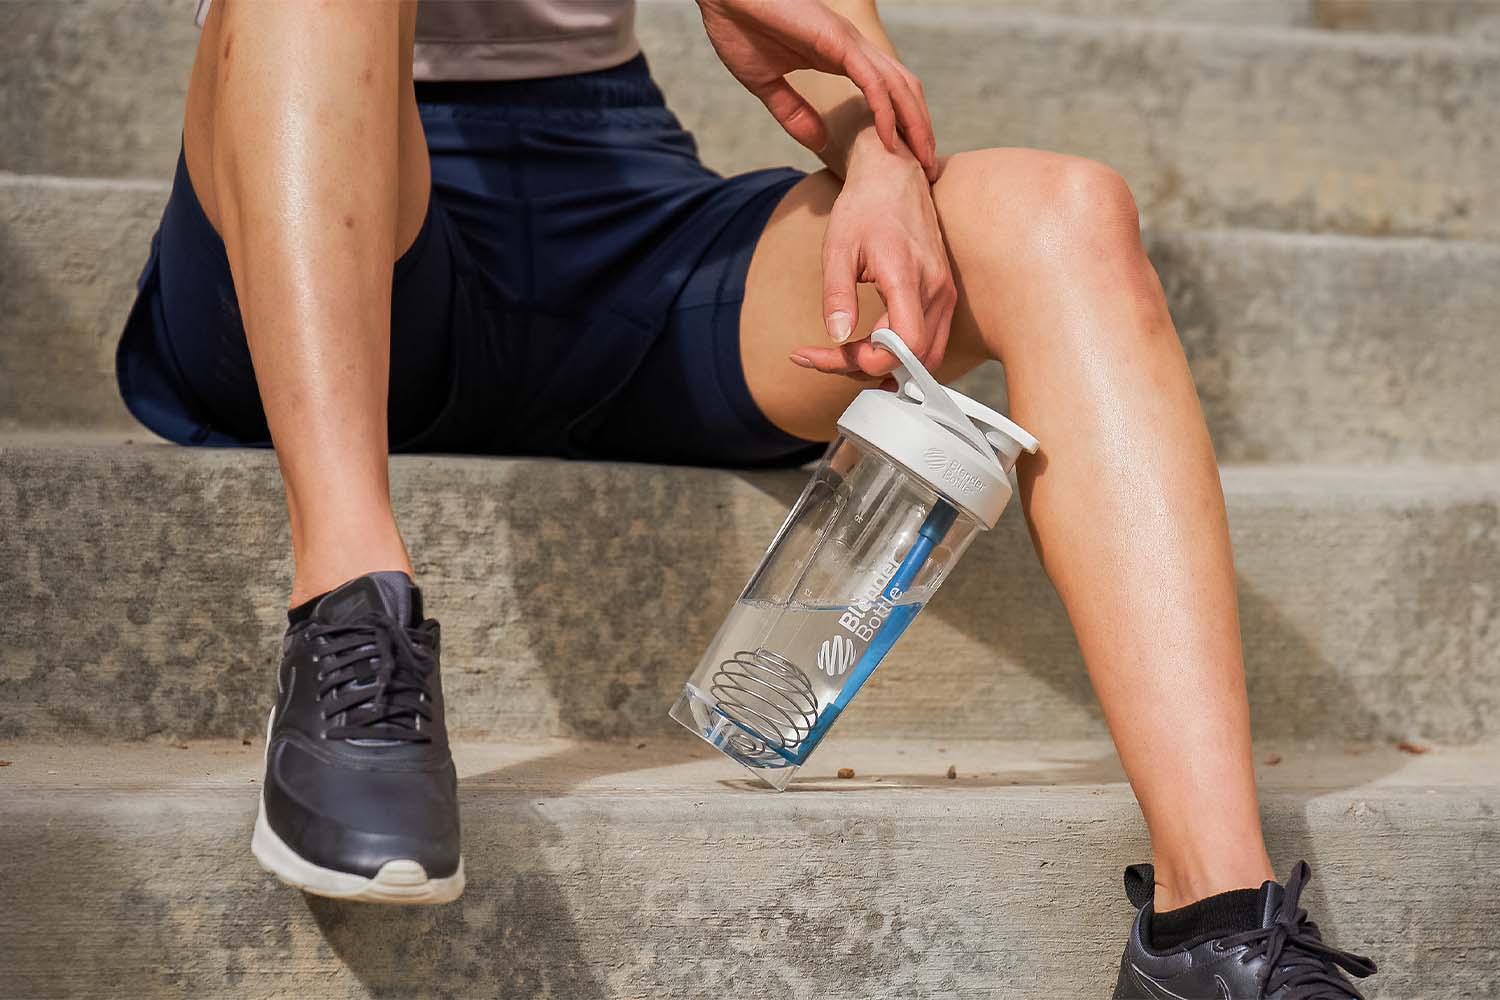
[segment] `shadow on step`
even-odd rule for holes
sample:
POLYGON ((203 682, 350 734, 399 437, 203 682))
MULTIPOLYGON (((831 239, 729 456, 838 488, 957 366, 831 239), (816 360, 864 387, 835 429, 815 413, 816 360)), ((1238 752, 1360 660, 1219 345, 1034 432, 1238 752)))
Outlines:
POLYGON ((328 946, 371 997, 563 997, 598 1000, 614 995, 598 975, 604 964, 583 951, 584 934, 577 925, 566 884, 591 873, 558 871, 545 859, 545 845, 561 839, 542 806, 515 792, 492 794, 488 789, 482 799, 466 795, 464 806, 467 889, 458 902, 438 907, 391 907, 341 902, 304 894, 304 902, 328 946))
MULTIPOLYGON (((924 771, 888 771, 855 769, 857 777, 849 780, 823 777, 798 777, 784 789, 787 794, 811 792, 849 794, 925 789, 943 793, 971 791, 977 788, 987 789, 1026 787, 1087 786, 1124 783, 1125 778, 1116 755, 1110 752, 1104 755, 1075 758, 1042 758, 1037 767, 985 770, 983 763, 966 762, 964 768, 951 779, 939 767, 924 771)), ((722 779, 717 783, 726 788, 758 792, 767 790, 752 777, 722 779)))
POLYGON ((593 1000, 611 995, 594 974, 596 967, 579 949, 580 933, 572 922, 571 911, 554 875, 526 863, 522 854, 514 871, 475 873, 461 902, 431 909, 385 907, 346 903, 309 896, 305 898, 308 909, 329 947, 372 997, 462 997, 484 995, 526 997, 570 997, 593 1000))
MULTIPOLYGON (((933 691, 953 704, 944 710, 962 735, 973 738, 1045 738, 1058 727, 1069 731, 1092 724, 1100 737, 1106 734, 1067 614, 1039 563, 1018 509, 1011 509, 994 530, 980 536, 906 639, 871 683, 870 694, 882 683, 900 683, 895 674, 903 670, 922 677, 925 688, 905 691, 896 711, 919 703, 933 691), (994 656, 995 669, 987 674, 968 672, 945 684, 943 657, 929 649, 906 665, 914 642, 951 642, 923 623, 934 618, 968 650, 977 645, 994 656)), ((1408 736, 1400 710, 1381 714, 1370 707, 1388 692, 1361 690, 1358 663, 1334 663, 1277 605, 1240 574, 1237 584, 1253 730, 1266 755, 1281 741, 1392 743, 1408 736)), ((1396 754, 1368 754, 1311 790, 1278 789, 1278 811, 1267 824, 1268 847, 1282 877, 1298 857, 1319 869, 1318 852, 1307 823, 1305 804, 1311 797, 1372 782, 1400 766, 1396 754)), ((745 481, 789 509, 797 497, 801 479, 745 473, 745 481)), ((1116 779, 1102 776, 1119 765, 1107 758, 1077 771, 1064 768, 1049 777, 1061 783, 1116 779), (1093 769, 1101 778, 1083 777, 1093 769)), ((1313 548, 1298 556, 1307 566, 1282 566, 1276 580, 1323 579, 1313 561, 1326 558, 1327 550, 1313 548)), ((836 788, 840 791, 866 791, 908 779, 921 787, 950 784, 927 775, 890 776, 883 782, 836 788)), ((1306 894, 1312 909, 1326 912, 1323 880, 1315 880, 1306 894)), ((1265 559, 1241 539, 1240 556, 1248 566, 1265 559)), ((1013 776, 998 775, 987 783, 998 787, 1018 783, 1013 776)), ((1049 778, 1029 773, 1019 783, 1054 784, 1049 778)))

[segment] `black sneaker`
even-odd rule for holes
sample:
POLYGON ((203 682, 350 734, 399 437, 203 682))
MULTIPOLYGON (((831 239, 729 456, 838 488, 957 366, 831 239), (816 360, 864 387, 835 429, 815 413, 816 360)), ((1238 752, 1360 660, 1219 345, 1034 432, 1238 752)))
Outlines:
POLYGON ((1149 930, 1153 911, 1154 873, 1151 865, 1132 866, 1125 871, 1125 889, 1130 902, 1139 909, 1122 959, 1115 1000, 1320 1000, 1360 1000, 1361 995, 1339 970, 1343 969, 1360 979, 1377 971, 1370 959, 1332 948, 1323 942, 1317 927, 1299 907, 1300 894, 1311 873, 1306 862, 1298 862, 1285 886, 1267 881, 1259 891, 1259 927, 1238 932, 1193 940, 1161 953, 1150 947, 1149 930))
POLYGON ((422 617, 420 592, 403 572, 379 572, 359 577, 318 599, 305 619, 293 623, 286 633, 266 751, 266 773, 251 848, 261 866, 301 890, 333 898, 396 903, 440 903, 456 899, 463 890, 456 775, 447 740, 439 671, 439 625, 422 617))

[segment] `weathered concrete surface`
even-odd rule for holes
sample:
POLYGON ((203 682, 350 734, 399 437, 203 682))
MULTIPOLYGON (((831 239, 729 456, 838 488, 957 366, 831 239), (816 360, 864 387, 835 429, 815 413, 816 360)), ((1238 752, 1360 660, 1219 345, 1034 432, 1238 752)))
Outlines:
MULTIPOLYGON (((1500 122, 1500 46, 1441 37, 1378 36, 1139 19, 1050 17, 982 4, 895 3, 884 8, 893 36, 927 88, 947 150, 1024 144, 1088 155, 1113 164, 1132 182, 1151 223, 1398 234, 1500 237, 1500 179, 1492 168, 1500 122)), ((34 0, 7 5, 13 25, 0 39, 0 84, 12 98, 0 115, 0 168, 27 173, 165 178, 178 145, 182 98, 195 38, 185 1, 122 5, 100 1, 64 6, 34 0)), ((671 101, 699 137, 708 162, 726 170, 794 160, 798 153, 754 100, 730 79, 704 40, 694 7, 674 1, 643 4, 640 33, 671 101)))
MULTIPOLYGON (((1500 47, 1454 41, 1121 20, 1086 20, 1023 15, 977 6, 919 5, 886 8, 889 30, 912 69, 923 79, 943 146, 950 151, 995 146, 1030 146, 1090 156, 1114 166, 1130 181, 1150 225, 1232 226, 1371 234, 1396 233, 1488 238, 1500 237, 1500 177, 1493 169, 1500 124, 1500 47)), ((642 39, 665 90, 713 165, 734 170, 784 161, 788 145, 754 99, 742 93, 693 34, 695 13, 688 5, 662 3, 643 8, 642 39)))
MULTIPOLYGON (((982 998, 1105 995, 1131 914, 1118 889, 1121 866, 1146 857, 1144 830, 1106 744, 925 748, 829 744, 823 776, 842 758, 871 763, 868 781, 813 780, 784 795, 750 789, 727 763, 698 759, 686 735, 663 747, 553 745, 462 752, 468 893, 453 907, 416 910, 366 907, 301 897, 257 870, 246 848, 255 807, 259 747, 136 750, 111 746, 49 759, 26 747, 4 747, 3 798, 0 932, 10 946, 0 972, 0 994, 19 997, 233 996, 403 997, 696 998, 707 996, 982 998), (951 760, 965 776, 952 782, 930 775, 951 760)), ((1387 998, 1490 996, 1500 989, 1500 950, 1492 930, 1500 916, 1500 792, 1491 778, 1500 760, 1493 746, 1414 759, 1392 752, 1288 751, 1281 766, 1263 769, 1268 834, 1279 869, 1304 856, 1316 867, 1306 903, 1333 943, 1376 956, 1382 968, 1367 996, 1387 998)))
MULTIPOLYGON (((1500 368, 1492 363, 1500 303, 1500 245, 1473 242, 1325 237, 1236 231, 1162 232, 1151 235, 1150 244, 1197 381, 1219 456, 1224 461, 1482 460, 1500 458, 1500 368)), ((110 182, 0 177, 0 428, 134 428, 115 387, 114 352, 167 190, 155 182, 110 182)), ((987 396, 1001 393, 997 374, 979 379, 987 396)))
MULTIPOLYGON (((1493 0, 1304 0, 1309 12, 1307 26, 1338 30, 1394 32, 1445 32, 1500 41, 1500 4, 1493 0)), ((1242 6, 1234 3, 1196 6, 1223 7, 1242 6)))
POLYGON ((1500 39, 1500 3, 1495 0, 920 0, 928 4, 943 3, 1078 17, 1152 18, 1253 27, 1276 27, 1407 34, 1451 34, 1469 38, 1500 39))
POLYGON ((196 0, 85 0, 81 2, 23 0, 3 4, 5 27, 0 33, 0 90, 7 98, 0 105, 0 170, 80 176, 169 177, 180 139, 184 99, 198 34, 192 18, 196 0))
MULTIPOLYGON (((788 793, 939 790, 948 793, 1017 786, 1122 786, 1127 781, 1111 744, 1103 739, 971 740, 934 736, 896 739, 853 736, 834 730, 792 783, 788 793), (844 766, 857 772, 851 780, 836 777, 844 766), (957 777, 945 777, 951 765, 957 777)), ((477 790, 497 786, 554 797, 566 794, 670 793, 686 790, 776 793, 676 725, 654 740, 617 743, 550 738, 457 743, 453 752, 461 781, 477 790)), ((250 740, 232 740, 36 743, 0 743, 0 759, 10 761, 0 783, 7 793, 52 789, 237 790, 263 776, 264 733, 250 740)), ((1464 746, 1422 744, 1423 753, 1402 751, 1392 745, 1281 740, 1257 743, 1254 753, 1258 783, 1277 792, 1314 794, 1355 789, 1381 794, 1414 787, 1452 794, 1496 784, 1500 749, 1493 741, 1464 746)))
MULTIPOLYGON (((1494 358, 1500 329, 1500 245, 1420 239, 1374 239, 1220 230, 1202 232, 1168 231, 1151 234, 1147 241, 1193 372, 1219 458, 1226 462, 1470 461, 1500 458, 1500 368, 1494 358)), ((989 397, 1003 392, 997 373, 978 376, 989 397)))
POLYGON ((135 423, 122 404, 115 384, 114 353, 168 190, 156 182, 0 177, 0 430, 21 427, 131 428, 135 423))
MULTIPOLYGON (((431 606, 446 626, 445 673, 455 728, 472 737, 634 738, 659 734, 670 725, 664 713, 803 483, 800 473, 756 474, 626 465, 424 457, 393 462, 394 499, 431 606)), ((253 735, 263 723, 289 570, 279 484, 271 454, 145 447, 17 447, 0 452, 0 564, 14 568, 0 583, 0 738, 253 735)), ((1231 468, 1225 474, 1240 582, 1240 598, 1257 732, 1266 737, 1429 738, 1461 743, 1500 733, 1500 623, 1500 466, 1355 469, 1231 468)), ((1103 732, 1066 617, 1033 555, 1015 510, 978 543, 840 726, 850 732, 1007 738, 1095 736, 1103 732)))

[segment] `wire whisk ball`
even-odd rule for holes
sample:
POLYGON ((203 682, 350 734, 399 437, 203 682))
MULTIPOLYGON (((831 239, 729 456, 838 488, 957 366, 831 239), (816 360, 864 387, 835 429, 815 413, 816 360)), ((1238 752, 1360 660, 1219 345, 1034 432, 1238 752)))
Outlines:
POLYGON ((803 671, 785 657, 762 648, 754 651, 742 650, 722 662, 712 679, 710 690, 721 712, 742 729, 727 740, 735 753, 748 758, 774 763, 785 763, 773 747, 794 754, 817 723, 819 707, 812 683, 803 671))

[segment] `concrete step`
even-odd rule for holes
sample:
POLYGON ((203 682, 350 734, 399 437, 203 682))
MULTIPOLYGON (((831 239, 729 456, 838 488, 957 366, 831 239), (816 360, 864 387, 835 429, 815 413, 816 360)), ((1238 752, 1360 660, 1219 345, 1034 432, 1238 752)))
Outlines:
MULTIPOLYGON (((1500 459, 1500 380, 1494 360, 1496 322, 1500 317, 1500 245, 1442 240, 1296 235, 1247 230, 1155 231, 1146 239, 1194 375, 1219 458, 1225 462, 1297 462, 1466 461, 1500 459)), ((977 375, 980 396, 1003 400, 1003 376, 995 365, 977 375)))
MULTIPOLYGON (((884 6, 885 19, 904 58, 924 82, 943 147, 949 151, 995 146, 1029 146, 1085 155, 1111 164, 1128 178, 1150 225, 1232 226, 1370 234, 1418 234, 1493 239, 1500 235, 1500 178, 1492 168, 1500 113, 1500 46, 1446 39, 1359 35, 1123 19, 1079 19, 1020 14, 986 4, 884 6)), ((687 4, 653 3, 643 9, 642 40, 666 92, 712 163, 732 171, 784 161, 786 144, 754 99, 742 93, 695 35, 696 14, 687 4)))
MULTIPOLYGON (((1219 455, 1223 461, 1466 461, 1500 459, 1500 392, 1491 358, 1495 317, 1500 315, 1500 244, 1414 239, 1367 239, 1225 230, 1156 232, 1149 240, 1197 380, 1219 455)), ((0 176, 0 429, 134 428, 118 398, 112 365, 115 347, 166 191, 160 183, 0 176)), ((991 399, 1002 398, 997 369, 969 384, 991 399)))
MULTIPOLYGON (((1025 144, 1093 156, 1117 166, 1131 182, 1151 223, 1491 238, 1500 237, 1500 180, 1492 169, 1500 120, 1500 45, 1447 37, 1340 33, 1155 19, 1049 16, 986 3, 932 4, 912 1, 884 6, 893 37, 928 89, 947 150, 1025 144)), ((9 4, 12 25, 0 41, 0 84, 12 98, 0 112, 0 171, 81 176, 167 177, 180 137, 182 97, 195 41, 187 0, 121 6, 100 0, 60 8, 44 0, 9 4)), ((798 159, 798 151, 724 71, 705 42, 695 8, 677 2, 647 2, 640 9, 641 36, 674 106, 698 134, 707 161, 728 171, 798 159)))
MULTIPOLYGON (((655 738, 672 725, 664 714, 804 483, 804 475, 532 460, 402 457, 393 461, 393 496, 430 606, 443 623, 451 724, 467 738, 655 738)), ((11 568, 0 590, 0 739, 254 736, 269 702, 290 567, 278 477, 270 453, 13 441, 0 455, 0 564, 11 568)), ((1224 473, 1237 558, 1250 691, 1258 733, 1268 738, 1429 739, 1462 744, 1500 735, 1497 567, 1500 563, 1500 465, 1352 468, 1230 467, 1224 473)), ((1104 733, 1067 619, 1033 554, 1022 521, 1014 509, 979 542, 839 725, 848 734, 985 738, 1093 737, 1104 733)))
MULTIPOLYGON (((762 790, 683 733, 647 747, 550 742, 459 747, 468 892, 452 907, 400 910, 300 897, 260 872, 247 851, 260 777, 260 745, 0 747, 3 801, 0 932, 11 945, 0 968, 0 994, 18 997, 442 997, 695 998, 712 996, 965 998, 1106 996, 1132 914, 1120 891, 1121 867, 1148 857, 1144 828, 1107 743, 969 744, 831 740, 788 794, 762 790), (841 765, 857 770, 853 781, 832 777, 841 765)), ((1496 745, 1407 756, 1389 748, 1266 746, 1282 763, 1260 767, 1267 835, 1279 871, 1306 857, 1316 872, 1304 902, 1332 942, 1378 959, 1368 998, 1479 997, 1500 992, 1500 788, 1496 745)))
POLYGON ((1495 0, 1208 0, 999 0, 925 0, 929 4, 941 2, 1076 17, 1150 18, 1245 27, 1274 27, 1401 34, 1444 34, 1473 39, 1500 40, 1500 3, 1495 0))
POLYGON ((91 428, 139 428, 122 404, 115 382, 114 351, 135 295, 135 283, 144 265, 169 187, 157 181, 109 181, 0 175, 0 429, 91 428))

